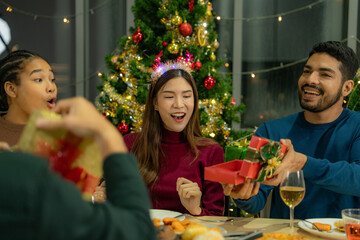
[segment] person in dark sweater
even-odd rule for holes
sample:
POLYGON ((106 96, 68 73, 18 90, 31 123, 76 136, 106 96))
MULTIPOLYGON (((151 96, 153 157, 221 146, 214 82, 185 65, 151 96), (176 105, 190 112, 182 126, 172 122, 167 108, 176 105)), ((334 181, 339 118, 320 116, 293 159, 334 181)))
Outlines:
POLYGON ((280 167, 275 171, 275 177, 264 184, 249 182, 239 186, 228 185, 224 184, 224 194, 229 195, 236 199, 237 206, 251 213, 259 212, 264 206, 269 193, 273 189, 270 214, 272 218, 289 218, 289 209, 280 198, 278 186, 287 170, 303 170, 306 184, 306 191, 304 199, 295 209, 295 218, 299 219, 314 218, 341 218, 341 210, 345 208, 355 208, 360 206, 360 113, 342 108, 344 98, 352 91, 354 84, 353 79, 359 66, 358 60, 352 49, 339 42, 330 41, 316 44, 310 52, 302 74, 298 81, 300 105, 305 111, 294 114, 287 117, 263 123, 257 130, 255 135, 279 141, 286 145, 288 149, 280 167))
POLYGON ((111 123, 102 117, 91 103, 81 97, 60 101, 55 108, 55 112, 62 114, 63 118, 59 120, 39 119, 36 126, 43 129, 66 129, 80 137, 93 138, 99 146, 100 151, 104 161, 103 165, 104 175, 107 180, 107 190, 108 202, 94 204, 84 201, 78 188, 72 183, 63 179, 55 173, 49 170, 48 161, 35 156, 22 153, 0 151, 0 188, 4 193, 0 195, 0 239, 24 240, 61 239, 69 240, 73 239, 124 240, 156 240, 156 235, 154 227, 149 215, 150 200, 144 183, 138 171, 135 157, 128 153, 122 137, 111 123))
POLYGON ((37 54, 24 50, 18 50, 8 54, 7 56, 0 60, 0 145, 0 149, 9 147, 16 145, 31 114, 35 110, 49 110, 55 107, 55 102, 57 95, 57 89, 54 74, 51 67, 47 61, 37 54))
POLYGON ((171 210, 194 215, 223 215, 224 203, 224 197, 220 183, 203 180, 204 167, 224 162, 223 149, 215 141, 202 137, 199 120, 198 97, 196 86, 187 63, 181 62, 167 62, 156 69, 152 75, 152 83, 147 97, 141 132, 125 135, 124 139, 130 151, 136 155, 142 176, 148 186, 153 208, 171 210))

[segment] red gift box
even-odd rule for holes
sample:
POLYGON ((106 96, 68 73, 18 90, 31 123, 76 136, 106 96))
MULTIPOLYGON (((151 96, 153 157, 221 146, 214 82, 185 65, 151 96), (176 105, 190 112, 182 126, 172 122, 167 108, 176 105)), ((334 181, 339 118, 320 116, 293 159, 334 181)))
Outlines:
POLYGON ((243 183, 245 180, 245 178, 250 178, 255 179, 258 173, 261 168, 261 164, 258 162, 255 163, 243 160, 235 160, 228 162, 214 165, 209 167, 205 167, 204 175, 204 179, 224 183, 234 184, 237 185, 243 183))
MULTIPOLYGON (((251 179, 257 179, 259 171, 263 168, 263 164, 255 157, 258 156, 259 158, 259 152, 261 147, 271 142, 269 139, 253 136, 251 139, 247 153, 244 160, 235 160, 207 167, 205 167, 204 172, 204 179, 218 182, 232 184, 236 185, 240 184, 244 182, 246 178, 251 179), (249 156, 255 156, 254 159, 249 158, 249 156)), ((286 151, 287 147, 281 144, 281 152, 283 156, 286 151)))
MULTIPOLYGON (((270 141, 270 140, 265 138, 254 136, 252 136, 249 146, 249 147, 254 148, 258 150, 260 150, 261 147, 271 142, 270 141)), ((285 154, 287 147, 285 145, 281 144, 281 151, 284 155, 285 154)))

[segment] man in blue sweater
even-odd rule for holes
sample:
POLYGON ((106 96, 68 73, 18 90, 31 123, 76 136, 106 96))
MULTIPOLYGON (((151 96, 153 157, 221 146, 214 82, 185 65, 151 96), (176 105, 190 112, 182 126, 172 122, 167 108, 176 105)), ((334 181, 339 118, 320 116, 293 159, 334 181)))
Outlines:
POLYGON ((276 170, 274 178, 261 184, 249 180, 238 186, 224 184, 224 194, 233 197, 238 207, 250 213, 256 213, 263 209, 270 192, 273 188, 270 217, 289 219, 289 209, 280 198, 279 185, 287 170, 303 170, 306 184, 305 198, 295 209, 295 218, 299 219, 314 218, 341 218, 341 209, 360 207, 360 113, 342 108, 344 97, 350 93, 354 85, 353 79, 359 66, 358 60, 354 52, 348 47, 339 42, 331 41, 316 44, 311 51, 298 82, 299 102, 304 111, 279 119, 263 123, 257 130, 255 135, 282 142, 289 147, 280 167, 276 170))

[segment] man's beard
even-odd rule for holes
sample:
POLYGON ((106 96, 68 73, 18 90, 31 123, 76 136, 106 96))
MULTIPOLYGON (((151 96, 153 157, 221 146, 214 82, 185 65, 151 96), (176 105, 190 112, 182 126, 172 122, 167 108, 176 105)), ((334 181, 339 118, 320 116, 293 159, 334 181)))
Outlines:
POLYGON ((341 96, 342 88, 343 85, 340 86, 336 95, 332 97, 330 96, 326 97, 328 98, 323 98, 323 97, 318 101, 316 105, 307 104, 307 102, 302 102, 302 90, 305 86, 315 88, 319 90, 321 95, 323 96, 324 95, 324 91, 322 89, 315 86, 311 86, 307 84, 304 84, 298 92, 300 106, 305 110, 315 113, 324 111, 331 107, 336 103, 338 102, 341 96))

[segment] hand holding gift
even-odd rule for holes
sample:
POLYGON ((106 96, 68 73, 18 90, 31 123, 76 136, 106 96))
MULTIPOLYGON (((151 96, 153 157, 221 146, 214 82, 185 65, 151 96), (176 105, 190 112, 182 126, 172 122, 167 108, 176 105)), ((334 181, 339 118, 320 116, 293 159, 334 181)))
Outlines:
POLYGON ((296 152, 295 151, 292 144, 290 139, 281 139, 280 141, 282 145, 286 146, 287 148, 286 154, 282 160, 280 165, 278 166, 273 174, 273 178, 263 181, 264 184, 276 186, 280 184, 285 177, 285 175, 288 170, 296 172, 297 171, 302 170, 307 160, 307 158, 304 154, 296 152))
POLYGON ((20 150, 43 156, 49 160, 51 168, 56 171, 65 178, 73 182, 79 187, 83 194, 84 198, 89 199, 97 185, 102 174, 102 159, 114 152, 128 152, 122 138, 118 135, 116 130, 112 124, 103 118, 96 110, 91 103, 82 98, 71 99, 60 101, 55 108, 56 113, 43 111, 34 113, 31 117, 21 137, 19 144, 20 150))
POLYGON ((242 183, 247 179, 252 179, 261 182, 271 179, 273 177, 276 170, 281 165, 281 161, 286 151, 287 147, 284 145, 274 141, 259 137, 253 136, 247 149, 244 159, 233 160, 225 163, 219 164, 205 168, 205 180, 217 181, 223 183, 238 185, 242 183))
POLYGON ((260 183, 250 179, 246 179, 242 184, 238 185, 222 183, 223 191, 225 196, 230 196, 234 199, 248 199, 257 194, 259 190, 260 186, 260 183))

